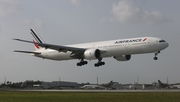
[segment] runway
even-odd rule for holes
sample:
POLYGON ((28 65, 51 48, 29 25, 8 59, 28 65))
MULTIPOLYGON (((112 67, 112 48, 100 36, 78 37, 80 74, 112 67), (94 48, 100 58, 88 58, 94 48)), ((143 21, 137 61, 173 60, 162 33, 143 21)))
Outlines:
POLYGON ((180 92, 180 90, 176 90, 172 89, 174 90, 17 90, 17 91, 32 92, 97 92, 95 93, 99 92, 103 93, 103 92, 107 93, 108 92, 112 93, 110 92, 180 92))

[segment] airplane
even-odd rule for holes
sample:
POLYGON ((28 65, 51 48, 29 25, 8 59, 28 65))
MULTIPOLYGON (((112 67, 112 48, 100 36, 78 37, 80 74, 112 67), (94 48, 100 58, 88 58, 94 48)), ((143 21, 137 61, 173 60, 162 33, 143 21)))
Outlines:
POLYGON ((35 51, 28 51, 14 50, 14 52, 27 53, 31 54, 33 56, 43 58, 43 59, 58 60, 60 61, 65 60, 79 59, 81 61, 77 63, 77 66, 82 66, 88 64, 88 62, 84 60, 98 60, 98 62, 94 64, 95 68, 106 64, 102 60, 103 58, 112 57, 118 61, 128 61, 131 59, 131 55, 137 54, 154 53, 154 60, 158 59, 157 55, 163 50, 169 46, 169 44, 164 40, 159 38, 153 37, 142 37, 125 39, 121 39, 105 41, 87 43, 68 45, 58 45, 45 43, 43 39, 32 29, 30 29, 33 39, 32 41, 25 40, 19 39, 12 39, 18 41, 35 44, 34 45, 36 49, 35 51))
POLYGON ((100 85, 84 85, 84 86, 80 88, 82 89, 106 89, 106 88, 100 85))
POLYGON ((101 86, 108 88, 112 88, 112 86, 115 82, 114 83, 112 79, 110 82, 106 84, 102 84, 101 86))
POLYGON ((175 85, 170 86, 170 88, 176 89, 180 89, 180 85, 179 84, 175 84, 175 85))
POLYGON ((81 89, 111 89, 109 88, 113 89, 112 86, 114 83, 113 81, 108 82, 110 83, 98 85, 99 84, 88 84, 81 87, 81 89))
POLYGON ((162 88, 168 88, 169 90, 170 86, 171 85, 164 83, 163 83, 159 80, 158 79, 159 87, 162 88))
POLYGON ((160 88, 167 89, 180 89, 180 84, 171 84, 163 83, 159 80, 158 79, 159 86, 160 88))

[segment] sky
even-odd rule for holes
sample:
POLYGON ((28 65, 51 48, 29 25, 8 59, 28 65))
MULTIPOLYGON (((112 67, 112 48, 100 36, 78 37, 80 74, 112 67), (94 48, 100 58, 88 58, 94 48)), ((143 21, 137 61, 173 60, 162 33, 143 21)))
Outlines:
POLYGON ((0 0, 0 44, 1 48, 0 53, 0 83, 3 83, 6 77, 6 81, 19 82, 28 80, 55 81, 61 80, 62 81, 71 81, 80 83, 84 83, 88 82, 93 83, 97 83, 97 76, 98 78, 99 84, 110 82, 112 80, 123 84, 134 83, 139 77, 139 84, 157 82, 158 79, 166 83, 168 78, 170 83, 180 83, 180 52, 179 42, 180 34, 180 0, 0 0), (31 44, 11 40, 14 38, 19 38, 27 40, 31 40, 30 30, 32 27, 40 35, 46 43, 56 44, 59 45, 74 44, 99 41, 148 36, 156 37, 164 39, 169 43, 169 47, 161 52, 158 56, 160 58, 156 61, 153 60, 154 54, 148 54, 132 55, 132 60, 125 62, 116 61, 114 58, 104 58, 103 60, 107 64, 98 68, 93 66, 98 60, 89 61, 88 65, 80 67, 76 66, 76 63, 80 60, 60 61, 55 61, 34 57, 27 54, 15 53, 14 50, 22 50, 35 51, 34 46, 31 44))

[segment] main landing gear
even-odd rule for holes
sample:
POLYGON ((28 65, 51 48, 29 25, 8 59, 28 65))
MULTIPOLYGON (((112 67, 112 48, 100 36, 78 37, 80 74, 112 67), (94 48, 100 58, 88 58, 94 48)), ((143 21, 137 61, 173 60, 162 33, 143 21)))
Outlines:
POLYGON ((77 62, 77 66, 80 66, 88 64, 88 62, 83 60, 81 60, 78 64, 77 62))
POLYGON ((105 62, 100 61, 103 59, 101 58, 97 60, 100 60, 98 62, 94 64, 95 67, 99 67, 100 66, 105 65, 105 62))
POLYGON ((157 55, 161 52, 159 51, 155 53, 155 55, 154 60, 158 60, 158 59, 157 55))
MULTIPOLYGON (((105 65, 105 62, 102 62, 102 58, 99 58, 97 63, 94 64, 95 67, 99 67, 100 66, 105 65)), ((82 66, 88 64, 88 62, 83 60, 82 58, 81 60, 78 64, 77 62, 77 66, 82 66)))

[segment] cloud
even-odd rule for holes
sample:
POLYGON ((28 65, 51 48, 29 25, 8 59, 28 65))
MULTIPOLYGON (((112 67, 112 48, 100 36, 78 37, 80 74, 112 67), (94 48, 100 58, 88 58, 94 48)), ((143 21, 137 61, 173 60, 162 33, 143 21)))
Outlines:
POLYGON ((101 23, 101 21, 105 22, 110 21, 114 21, 122 23, 139 23, 152 24, 166 22, 167 20, 161 13, 157 11, 149 12, 138 7, 131 1, 133 0, 122 0, 120 1, 116 4, 117 3, 113 3, 112 7, 112 11, 111 12, 113 15, 113 17, 108 19, 102 18, 104 19, 100 20, 101 23))
POLYGON ((31 26, 35 28, 42 28, 44 24, 43 23, 41 20, 37 19, 25 19, 21 22, 23 22, 23 24, 31 26))
POLYGON ((74 5, 79 6, 81 4, 81 0, 71 0, 71 1, 74 5))
POLYGON ((0 16, 2 16, 14 14, 18 12, 20 8, 20 5, 18 0, 0 0, 0 16))

